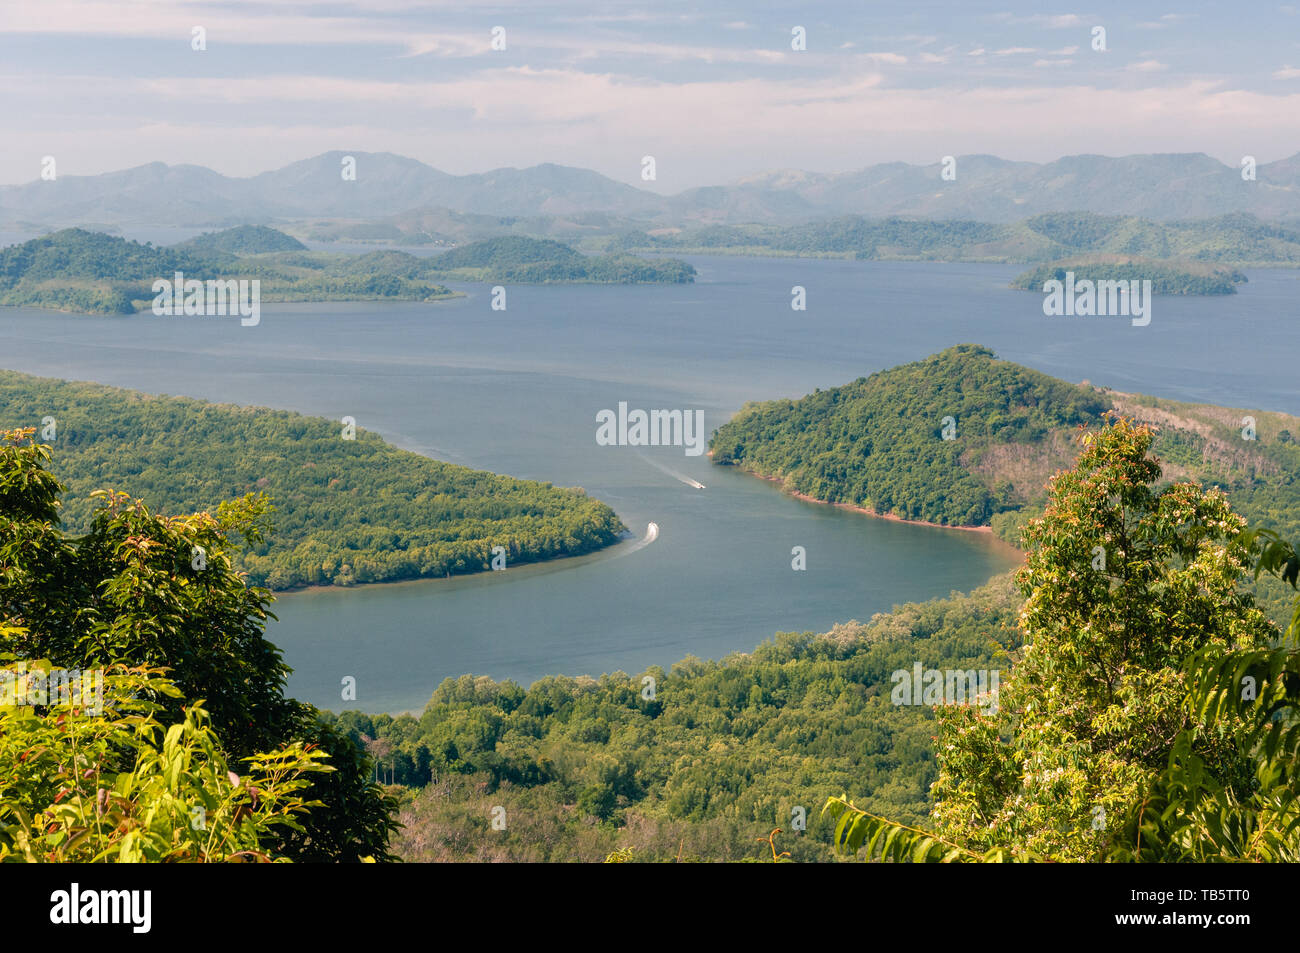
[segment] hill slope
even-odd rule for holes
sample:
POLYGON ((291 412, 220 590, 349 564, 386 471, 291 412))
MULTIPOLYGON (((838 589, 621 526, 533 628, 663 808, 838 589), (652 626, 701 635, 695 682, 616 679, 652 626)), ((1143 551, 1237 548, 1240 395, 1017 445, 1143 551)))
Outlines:
POLYGON ((410 790, 397 849, 406 861, 598 861, 617 847, 633 847, 638 861, 771 859, 766 834, 782 826, 777 844, 800 861, 832 861, 833 820, 819 815, 826 798, 850 791, 872 810, 924 823, 937 770, 933 752, 935 713, 928 706, 892 704, 892 673, 922 660, 926 668, 1005 669, 1006 651, 1021 644, 1016 620, 1020 599, 1005 575, 969 595, 900 606, 865 623, 847 622, 822 635, 784 632, 750 652, 708 662, 695 658, 648 671, 658 686, 655 700, 641 698, 641 676, 618 673, 592 678, 547 677, 527 687, 468 675, 442 682, 419 717, 341 713, 336 725, 360 743, 377 737, 391 743, 381 771, 410 790), (474 828, 499 803, 512 820, 490 846, 456 832, 474 828), (806 833, 788 833, 794 805, 806 808, 806 833))
POLYGON ((711 446, 714 463, 733 464, 758 475, 781 480, 785 489, 828 502, 849 504, 906 519, 949 525, 987 525, 995 513, 1019 507, 1039 493, 1046 474, 1070 458, 1068 435, 1076 426, 1093 423, 1107 405, 1096 394, 1011 363, 996 360, 990 350, 973 345, 959 345, 920 362, 883 371, 839 388, 816 392, 797 401, 784 400, 748 405, 715 433, 711 446), (952 418, 952 439, 944 439, 945 418, 952 418))
POLYGON ((621 283, 685 283, 693 281, 696 274, 694 267, 678 259, 644 259, 628 255, 586 256, 559 242, 518 236, 503 236, 456 247, 428 261, 428 273, 446 279, 454 279, 533 283, 564 282, 621 283))
POLYGON ((357 257, 305 252, 285 252, 245 257, 221 250, 221 246, 248 248, 296 240, 269 229, 250 233, 237 229, 194 240, 199 243, 162 249, 83 229, 68 229, 0 250, 0 305, 37 307, 89 313, 126 314, 148 309, 154 298, 153 282, 160 279, 171 281, 178 270, 188 280, 243 279, 260 281, 260 301, 349 300, 381 299, 427 301, 454 296, 447 288, 424 280, 407 279, 378 268, 356 268, 357 257))
POLYGON ((1243 266, 1300 264, 1300 229, 1261 220, 1248 213, 1174 222, 1161 222, 1133 216, 1112 216, 1083 212, 1066 212, 1040 215, 1005 224, 957 219, 938 220, 894 217, 874 219, 853 215, 784 227, 770 225, 714 226, 654 232, 624 231, 610 246, 632 251, 650 249, 740 254, 839 257, 863 260, 959 260, 993 262, 1044 262, 1078 256, 1117 256, 1190 262, 1214 262, 1243 266))
POLYGON ((144 245, 97 232, 68 229, 0 250, 0 305, 30 306, 95 313, 134 313, 136 300, 151 297, 151 281, 182 271, 189 277, 202 280, 219 277, 216 263, 175 250, 144 245))
POLYGON ((694 281, 695 268, 677 259, 645 259, 627 255, 589 257, 557 242, 513 236, 497 238, 454 249, 437 258, 421 258, 393 250, 357 255, 308 251, 295 239, 269 228, 246 226, 203 236, 177 246, 159 248, 83 229, 68 229, 0 250, 0 305, 31 306, 94 313, 128 313, 149 308, 154 296, 152 282, 183 272, 186 279, 243 279, 260 281, 260 301, 436 300, 454 295, 437 280, 628 283, 694 281))
MULTIPOLYGON (((1300 418, 1286 414, 1181 402, 1067 383, 1002 360, 983 347, 961 344, 926 359, 798 399, 749 404, 716 432, 711 443, 712 459, 782 483, 784 489, 821 501, 860 507, 884 515, 951 526, 989 526, 1005 541, 1018 545, 1020 526, 1039 511, 1050 475, 1072 463, 1079 449, 1072 436, 1079 425, 1098 426, 1100 413, 1111 409, 1156 428, 1154 447, 1167 481, 1193 481, 1223 489, 1234 509, 1252 525, 1275 529, 1288 539, 1300 539, 1300 418), (954 418, 954 440, 943 440, 945 415, 954 418)), ((1289 620, 1291 598, 1282 582, 1265 576, 1253 587, 1260 604, 1276 622, 1289 620)))
POLYGON ((172 247, 179 250, 191 252, 241 255, 258 254, 273 252, 306 250, 306 246, 296 239, 275 229, 259 225, 242 225, 217 232, 206 233, 172 247))
POLYGON ((821 501, 861 506, 879 513, 947 525, 988 525, 998 513, 1020 510, 1041 500, 1046 479, 1078 454, 1071 438, 1078 425, 1097 426, 1100 414, 1110 408, 1158 428, 1154 451, 1161 458, 1166 479, 1189 479, 1222 486, 1246 518, 1266 522, 1290 534, 1300 535, 1300 418, 1276 413, 1178 402, 1069 383, 997 358, 988 348, 960 344, 928 358, 799 399, 749 404, 716 432, 711 443, 712 460, 783 482, 785 488, 821 501), (943 439, 945 417, 953 417, 952 439, 943 439))

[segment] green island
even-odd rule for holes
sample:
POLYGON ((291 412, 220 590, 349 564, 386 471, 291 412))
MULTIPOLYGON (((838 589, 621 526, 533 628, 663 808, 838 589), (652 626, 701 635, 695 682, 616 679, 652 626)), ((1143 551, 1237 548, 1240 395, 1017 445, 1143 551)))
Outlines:
POLYGON ((824 257, 863 260, 909 260, 1020 263, 1050 262, 1093 255, 1114 255, 1165 261, 1211 262, 1243 267, 1293 267, 1300 263, 1300 229, 1237 213, 1212 218, 1165 221, 1081 212, 1045 213, 1010 224, 892 217, 875 219, 854 215, 796 225, 720 225, 621 231, 605 241, 608 250, 795 257, 824 257))
POLYGON ((781 482, 784 489, 819 501, 857 506, 881 515, 948 526, 986 526, 996 514, 1017 509, 1040 496, 1045 477, 1071 458, 1070 436, 1077 427, 1095 422, 1107 404, 1100 394, 996 358, 987 348, 961 344, 924 360, 879 372, 840 387, 817 391, 801 399, 749 403, 715 433, 710 444, 712 461, 781 482), (945 418, 950 418, 950 439, 944 439, 945 418))
POLYGON ((693 281, 696 274, 694 267, 678 259, 645 259, 626 254, 587 256, 559 242, 518 236, 502 236, 459 246, 425 261, 430 273, 449 279, 529 283, 578 282, 603 283, 687 283, 693 281))
MULTIPOLYGON (((855 507, 877 515, 952 527, 988 527, 1003 540, 1016 544, 1027 521, 1041 513, 1049 477, 1075 459, 1078 428, 1095 426, 1108 409, 1157 428, 1153 446, 1167 480, 1191 480, 1224 490, 1237 510, 1253 524, 1268 526, 1290 537, 1300 537, 1300 418, 1277 413, 1178 402, 1069 383, 997 358, 989 349, 966 343, 933 356, 801 398, 748 404, 716 432, 710 444, 712 460, 780 483, 785 491, 818 501, 855 507), (949 439, 944 439, 946 418, 951 418, 949 439)), ((1258 595, 1276 620, 1285 613, 1285 594, 1276 580, 1261 579, 1258 595)))
POLYGON ((537 283, 564 282, 608 283, 691 282, 696 272, 690 265, 675 259, 645 259, 626 254, 587 256, 557 242, 517 237, 497 238, 458 247, 439 257, 418 257, 392 249, 357 255, 310 250, 290 236, 264 226, 241 226, 164 248, 81 229, 67 229, 0 250, 0 304, 99 314, 128 314, 150 309, 155 298, 153 283, 182 273, 187 280, 214 281, 235 279, 259 281, 262 302, 394 301, 437 301, 462 295, 438 282, 449 280, 537 283))
POLYGON ((199 254, 234 255, 250 255, 290 251, 306 251, 307 246, 291 236, 270 227, 259 225, 242 225, 216 232, 208 232, 171 246, 174 250, 199 254))
POLYGON ((267 538, 234 557, 251 584, 278 590, 317 585, 343 585, 459 575, 489 570, 495 545, 505 547, 507 566, 592 552, 616 542, 625 529, 613 510, 576 488, 566 489, 440 462, 389 445, 377 435, 357 426, 353 439, 343 439, 344 426, 333 421, 265 408, 217 405, 186 398, 151 395, 89 383, 72 383, 0 370, 0 428, 41 427, 44 417, 54 417, 55 474, 71 491, 60 512, 66 529, 84 533, 98 507, 88 494, 100 488, 127 490, 166 512, 213 512, 221 501, 256 493, 274 499, 267 538))
POLYGON ((1011 288, 1042 292, 1045 283, 1052 280, 1065 281, 1068 273, 1073 273, 1075 281, 1151 281, 1151 293, 1166 295, 1224 295, 1237 293, 1237 285, 1247 281, 1246 276, 1236 269, 1217 267, 1195 262, 1164 262, 1129 258, 1112 255, 1069 260, 1042 265, 1020 275, 1011 282, 1011 288))
MULTIPOLYGON (((357 268, 354 256, 303 251, 253 251, 267 246, 269 229, 207 235, 175 247, 156 247, 81 229, 68 229, 0 250, 0 305, 23 306, 101 314, 127 314, 149 310, 155 298, 154 281, 172 281, 176 272, 198 281, 259 280, 261 301, 411 300, 434 301, 456 296, 444 286, 371 268, 357 268)), ((297 245, 296 239, 273 233, 297 245)))

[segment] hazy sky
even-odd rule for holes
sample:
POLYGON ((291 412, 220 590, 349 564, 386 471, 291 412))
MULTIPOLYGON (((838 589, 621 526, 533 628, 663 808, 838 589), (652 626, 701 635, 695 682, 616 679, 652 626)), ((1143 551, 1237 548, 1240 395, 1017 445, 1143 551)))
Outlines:
POLYGON ((1290 4, 1116 2, 1070 5, 862 0, 811 3, 739 2, 424 2, 401 0, 0 0, 0 183, 33 181, 44 155, 55 155, 60 175, 92 174, 154 161, 202 164, 231 175, 250 175, 332 149, 400 152, 456 174, 549 161, 585 167, 639 186, 641 156, 656 156, 659 191, 672 192, 783 167, 839 172, 882 161, 936 162, 941 156, 984 153, 1039 162, 1074 153, 1205 152, 1234 165, 1247 153, 1264 162, 1300 152, 1300 0, 1290 4), (806 51, 790 48, 796 25, 806 29, 806 51), (195 26, 206 29, 206 51, 191 49, 195 26), (1105 27, 1106 52, 1092 49, 1095 26, 1105 27), (492 30, 504 27, 506 50, 492 50, 492 30))

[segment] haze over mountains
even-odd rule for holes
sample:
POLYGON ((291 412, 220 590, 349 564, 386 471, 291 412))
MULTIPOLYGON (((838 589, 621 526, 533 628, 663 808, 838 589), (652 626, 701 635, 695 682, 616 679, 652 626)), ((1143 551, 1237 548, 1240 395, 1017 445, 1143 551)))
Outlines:
MULTIPOLYGON (((596 225, 788 224, 848 214, 1009 222, 1046 212, 1083 211, 1166 220, 1249 212, 1265 219, 1300 219, 1300 155, 1257 166, 1255 181, 1243 181, 1240 170, 1203 154, 1160 154, 1119 157, 1080 155, 1040 164, 980 155, 957 157, 955 181, 941 179, 941 164, 884 163, 852 172, 829 174, 791 170, 776 170, 726 185, 697 188, 666 196, 621 183, 590 170, 551 164, 457 176, 395 154, 335 151, 248 178, 228 177, 201 166, 156 163, 94 176, 61 175, 55 180, 0 187, 0 225, 49 227, 86 224, 215 226, 338 218, 375 221, 420 210, 443 209, 470 215, 587 219, 596 225), (345 154, 356 157, 356 181, 344 181, 339 171, 345 154)), ((660 183, 669 176, 661 166, 660 183)))

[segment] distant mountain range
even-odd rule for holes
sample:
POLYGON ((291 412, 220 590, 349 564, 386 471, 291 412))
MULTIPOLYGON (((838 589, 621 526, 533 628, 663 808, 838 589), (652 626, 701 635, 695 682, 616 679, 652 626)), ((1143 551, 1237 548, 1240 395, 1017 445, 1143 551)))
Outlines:
POLYGON ((852 172, 829 174, 790 170, 772 171, 733 184, 696 188, 666 197, 607 178, 593 171, 551 164, 457 176, 394 154, 335 151, 248 178, 228 177, 201 166, 154 164, 93 176, 70 176, 0 188, 0 225, 49 227, 84 224, 213 226, 334 219, 368 222, 425 216, 444 221, 461 215, 541 219, 537 233, 716 224, 792 224, 843 215, 892 216, 1005 223, 1048 212, 1077 211, 1168 220, 1247 212, 1265 219, 1300 219, 1300 155, 1257 166, 1255 181, 1243 181, 1240 170, 1203 154, 1160 154, 1111 157, 1080 154, 1041 164, 977 155, 956 157, 954 181, 943 180, 941 164, 884 163, 852 172), (343 159, 355 158, 356 180, 342 179, 343 159))

